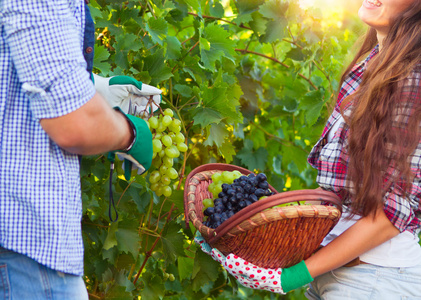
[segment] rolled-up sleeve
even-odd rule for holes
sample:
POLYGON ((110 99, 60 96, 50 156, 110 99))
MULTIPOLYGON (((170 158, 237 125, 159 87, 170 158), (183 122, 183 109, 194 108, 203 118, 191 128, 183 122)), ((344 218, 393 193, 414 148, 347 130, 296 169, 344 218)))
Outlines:
POLYGON ((419 231, 419 218, 421 217, 420 212, 419 204, 420 194, 416 196, 409 195, 409 197, 405 197, 404 195, 393 192, 388 192, 385 196, 385 200, 384 209, 385 213, 388 218, 400 232, 407 230, 412 232, 419 231))
MULTIPOLYGON (((401 232, 407 230, 411 232, 419 233, 421 226, 421 139, 413 152, 408 158, 411 170, 414 176, 410 187, 405 191, 403 182, 395 182, 385 195, 385 201, 384 210, 387 216, 390 220, 401 232)), ((415 129, 408 125, 409 120, 421 103, 421 91, 420 87, 421 77, 421 64, 418 64, 405 80, 402 82, 403 86, 400 100, 397 104, 397 108, 393 122, 393 126, 401 130, 407 130, 414 135, 415 129)), ((420 129, 421 131, 421 124, 416 120, 420 129)))
POLYGON ((386 215, 396 228, 402 232, 406 230, 412 232, 419 233, 421 225, 421 143, 418 146, 410 157, 411 167, 414 177, 410 188, 405 194, 402 184, 394 183, 385 196, 384 201, 384 210, 386 215))
POLYGON ((94 96, 95 90, 90 78, 90 74, 86 70, 86 63, 83 56, 81 43, 83 35, 84 23, 84 4, 83 0, 74 2, 62 0, 49 1, 41 0, 22 1, 10 0, 3 0, 0 5, 1 21, 5 31, 5 41, 9 47, 14 66, 22 86, 28 96, 35 119, 52 118, 67 114, 79 108, 94 96))

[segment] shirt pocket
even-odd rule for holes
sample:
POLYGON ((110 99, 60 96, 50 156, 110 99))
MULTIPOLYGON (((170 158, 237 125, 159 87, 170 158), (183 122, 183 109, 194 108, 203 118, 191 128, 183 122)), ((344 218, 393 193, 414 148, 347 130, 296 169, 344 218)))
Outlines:
POLYGON ((326 168, 333 171, 341 164, 346 166, 347 162, 347 154, 344 149, 342 144, 340 143, 340 139, 336 138, 329 142, 322 148, 320 153, 319 160, 320 164, 326 168))

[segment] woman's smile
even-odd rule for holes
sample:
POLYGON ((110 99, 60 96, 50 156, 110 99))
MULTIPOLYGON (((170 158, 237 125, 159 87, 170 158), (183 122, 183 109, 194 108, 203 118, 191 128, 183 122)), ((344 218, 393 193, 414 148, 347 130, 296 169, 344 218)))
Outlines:
POLYGON ((358 14, 361 20, 370 26, 377 30, 379 36, 379 40, 387 34, 394 21, 395 18, 411 4, 415 0, 363 0, 362 5, 359 10, 358 14))
POLYGON ((379 7, 383 4, 379 1, 377 0, 365 0, 363 3, 364 6, 369 9, 374 9, 379 7))

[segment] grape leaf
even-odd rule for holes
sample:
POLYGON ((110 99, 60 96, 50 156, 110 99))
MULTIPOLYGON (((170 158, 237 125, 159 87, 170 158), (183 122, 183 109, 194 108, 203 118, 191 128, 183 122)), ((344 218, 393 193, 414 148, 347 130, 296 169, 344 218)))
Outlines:
POLYGON ((175 85, 174 86, 174 90, 175 90, 180 93, 181 96, 184 97, 191 97, 192 95, 192 88, 186 85, 177 84, 175 85))
POLYGON ((297 61, 301 61, 305 60, 306 56, 306 52, 305 54, 301 49, 296 48, 293 48, 287 53, 286 57, 297 61))
POLYGON ((236 44, 230 37, 229 33, 221 27, 215 24, 211 24, 204 28, 203 37, 209 45, 207 43, 201 44, 200 55, 201 53, 201 59, 204 65, 204 67, 210 70, 215 70, 215 62, 221 60, 221 57, 225 57, 234 61, 234 58, 236 54, 234 49, 236 44))
POLYGON ((192 273, 192 287, 193 291, 197 291, 204 285, 208 283, 216 280, 218 276, 218 270, 220 266, 217 262, 213 260, 210 256, 206 254, 199 249, 196 252, 192 273))
POLYGON ((265 0, 244 0, 240 1, 237 1, 235 2, 238 9, 240 15, 243 14, 248 14, 253 12, 259 9, 259 6, 265 2, 265 0))
POLYGON ((221 147, 229 133, 224 124, 220 123, 222 124, 211 124, 210 126, 208 138, 206 140, 203 144, 206 146, 213 146, 214 144, 218 147, 221 147))
POLYGON ((262 16, 259 12, 254 12, 252 15, 253 20, 249 22, 249 24, 253 31, 258 35, 263 34, 265 31, 268 20, 262 16))
POLYGON ((103 248, 106 250, 108 250, 118 244, 116 237, 116 232, 118 229, 118 222, 120 221, 115 221, 117 222, 112 222, 110 227, 108 229, 108 233, 106 238, 104 242, 103 248))
POLYGON ((213 109, 209 108, 200 107, 194 110, 194 115, 193 119, 195 124, 201 126, 201 127, 205 127, 213 123, 214 123, 218 124, 222 119, 222 118, 221 114, 213 109))
POLYGON ((307 168, 308 167, 307 160, 308 153, 301 148, 300 148, 296 146, 285 146, 283 147, 282 148, 282 155, 284 159, 284 161, 287 157, 289 162, 294 163, 297 167, 299 172, 301 172, 307 168))
POLYGON ((167 49, 166 57, 169 59, 176 59, 180 58, 181 54, 181 44, 179 40, 176 37, 172 36, 167 36, 165 39, 165 40, 167 44, 166 51, 167 49))
POLYGON ((161 239, 163 246, 163 252, 167 260, 172 262, 179 256, 185 256, 184 252, 183 243, 184 239, 183 235, 180 231, 182 226, 174 222, 170 222, 165 228, 162 234, 161 239))
POLYGON ((148 300, 159 300, 163 298, 165 291, 165 287, 160 277, 159 276, 151 275, 151 273, 147 273, 142 275, 142 281, 144 282, 144 286, 141 292, 141 299, 148 300))
POLYGON ((116 42, 114 45, 116 52, 115 57, 115 61, 120 67, 124 69, 128 69, 129 68, 129 64, 127 56, 129 51, 137 51, 141 48, 141 43, 137 42, 138 37, 133 34, 129 33, 127 34, 119 34, 116 38, 116 42))
POLYGON ((220 154, 225 158, 226 163, 229 163, 233 161, 233 156, 237 155, 236 154, 236 148, 233 144, 231 140, 230 142, 227 138, 223 143, 218 149, 220 154))
POLYGON ((285 17, 281 17, 278 19, 267 22, 265 34, 261 36, 259 40, 264 43, 271 43, 280 40, 284 37, 284 29, 288 23, 285 17))
POLYGON ((193 267, 194 263, 194 260, 188 257, 178 257, 178 271, 180 279, 181 282, 183 279, 187 279, 191 277, 193 267))
POLYGON ((165 60, 163 54, 164 50, 162 49, 157 50, 154 54, 143 58, 143 71, 147 71, 151 78, 151 82, 147 84, 155 85, 154 86, 163 81, 168 79, 172 77, 171 69, 165 64, 165 60))
POLYGON ((322 98, 322 94, 321 90, 317 90, 308 93, 302 98, 299 104, 299 107, 305 110, 306 110, 306 119, 309 126, 310 126, 314 125, 318 118, 319 118, 321 111, 324 106, 324 102, 322 98))
POLYGON ((225 11, 223 6, 218 2, 214 2, 212 6, 210 6, 209 11, 211 15, 212 16, 222 18, 224 15, 225 11))
POLYGON ((173 194, 168 198, 169 201, 175 205, 175 207, 182 211, 184 210, 184 192, 181 190, 175 190, 171 193, 173 194))
MULTIPOLYGON (((131 253, 135 259, 136 256, 137 257, 139 250, 140 237, 138 233, 137 229, 120 228, 122 227, 120 226, 116 233, 116 239, 118 243, 117 245, 118 249, 122 252, 131 253)), ((133 224, 135 224, 134 221, 133 224)))
POLYGON ((237 156, 241 161, 243 165, 244 165, 250 170, 265 170, 265 166, 268 159, 268 153, 266 149, 262 147, 258 148, 255 152, 253 149, 253 143, 251 140, 247 139, 245 140, 244 141, 244 148, 239 151, 238 150, 237 156))
POLYGON ((111 66, 110 65, 107 61, 110 55, 108 51, 105 47, 97 45, 96 47, 95 45, 94 56, 94 64, 93 66, 97 69, 101 71, 101 72, 104 76, 108 75, 109 71, 111 70, 111 66))
POLYGON ((233 93, 227 95, 227 89, 223 87, 219 87, 211 88, 203 86, 202 91, 203 89, 202 98, 202 103, 203 107, 207 108, 211 108, 219 113, 223 117, 228 117, 228 122, 241 122, 242 118, 241 114, 237 109, 239 102, 236 97, 233 93))
POLYGON ((202 14, 202 10, 200 1, 194 0, 182 0, 194 9, 198 14, 200 17, 202 14))
POLYGON ((278 0, 270 0, 268 1, 267 1, 260 7, 259 12, 264 16, 270 19, 277 20, 280 18, 284 17, 284 15, 288 8, 290 2, 278 0))
POLYGON ((166 20, 162 18, 154 18, 152 17, 148 19, 148 20, 145 27, 154 42, 160 44, 158 45, 163 45, 163 42, 166 36, 168 29, 168 24, 166 20))
POLYGON ((273 158, 272 167, 273 170, 276 174, 281 175, 282 175, 282 156, 280 155, 278 155, 273 158))

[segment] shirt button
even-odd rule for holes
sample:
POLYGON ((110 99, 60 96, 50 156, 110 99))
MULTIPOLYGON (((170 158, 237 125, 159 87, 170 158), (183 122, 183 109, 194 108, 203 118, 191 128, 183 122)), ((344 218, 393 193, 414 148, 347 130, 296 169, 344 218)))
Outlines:
POLYGON ((324 156, 320 156, 319 160, 321 161, 325 161, 326 159, 326 157, 324 156))
POLYGON ((92 47, 87 47, 85 50, 85 52, 89 54, 92 53, 93 49, 92 47))

